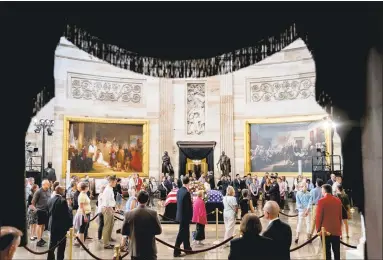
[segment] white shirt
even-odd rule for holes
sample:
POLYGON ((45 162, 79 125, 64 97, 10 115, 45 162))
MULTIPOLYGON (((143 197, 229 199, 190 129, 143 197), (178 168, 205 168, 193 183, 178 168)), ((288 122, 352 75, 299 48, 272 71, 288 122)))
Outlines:
POLYGON ((337 188, 339 184, 338 182, 334 182, 332 186, 332 191, 333 195, 336 195, 337 188))
POLYGON ((102 209, 102 197, 103 193, 100 193, 98 196, 98 202, 97 213, 101 213, 102 209))
MULTIPOLYGON (((101 208, 108 207, 115 207, 116 203, 114 198, 114 194, 113 189, 110 185, 107 185, 104 190, 102 194, 101 208)), ((100 207, 100 204, 99 205, 100 207)))
POLYGON ((128 189, 133 189, 136 185, 136 183, 134 178, 130 178, 128 186, 128 189))
POLYGON ((95 153, 95 146, 91 145, 89 145, 88 149, 88 153, 95 153))

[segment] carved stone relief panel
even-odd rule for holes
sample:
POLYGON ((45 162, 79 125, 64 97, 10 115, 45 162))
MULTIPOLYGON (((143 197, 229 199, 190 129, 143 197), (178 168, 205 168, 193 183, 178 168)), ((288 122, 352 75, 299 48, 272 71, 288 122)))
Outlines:
POLYGON ((258 82, 250 81, 249 86, 250 102, 266 102, 287 100, 302 99, 306 99, 311 97, 315 97, 315 78, 314 74, 309 76, 299 77, 289 77, 282 79, 272 80, 263 80, 258 82))
POLYGON ((110 78, 106 78, 96 79, 84 77, 76 76, 70 76, 70 91, 69 95, 75 99, 92 100, 117 102, 138 104, 142 103, 142 94, 143 84, 139 82, 129 82, 117 81, 110 78))
POLYGON ((205 83, 187 83, 187 112, 186 116, 187 120, 187 135, 202 135, 205 131, 205 124, 206 102, 206 88, 205 83))

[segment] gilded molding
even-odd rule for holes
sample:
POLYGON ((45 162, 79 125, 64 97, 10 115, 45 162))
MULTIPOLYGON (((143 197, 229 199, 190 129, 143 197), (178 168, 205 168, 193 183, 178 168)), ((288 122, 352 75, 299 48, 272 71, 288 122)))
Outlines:
MULTIPOLYGON (((325 117, 327 117, 327 114, 319 114, 315 115, 294 116, 286 117, 271 117, 265 118, 251 119, 245 120, 244 130, 244 159, 245 157, 244 166, 245 172, 251 172, 251 154, 250 147, 251 149, 250 142, 251 142, 250 127, 251 124, 262 124, 285 123, 292 123, 301 122, 316 121, 321 120, 325 117)), ((298 173, 284 172, 283 175, 288 176, 294 176, 298 173)), ((330 142, 328 133, 325 133, 326 139, 326 143, 330 142)), ((262 172, 255 172, 255 174, 265 174, 262 172)), ((326 132, 332 131, 329 128, 326 132)), ((304 175, 308 175, 305 172, 304 175)))
MULTIPOLYGON (((64 125, 63 133, 62 160, 63 160, 62 167, 62 179, 66 178, 67 167, 66 163, 68 159, 68 149, 70 126, 70 122, 91 123, 121 124, 139 125, 143 126, 143 156, 142 160, 143 172, 140 172, 140 177, 149 177, 149 134, 150 136, 149 120, 128 119, 108 118, 84 117, 79 117, 65 116, 63 121, 64 125)), ((113 174, 120 177, 126 177, 131 175, 131 173, 115 172, 111 170, 110 172, 106 173, 70 173, 71 176, 75 175, 80 177, 86 174, 90 177, 98 178, 113 174)))

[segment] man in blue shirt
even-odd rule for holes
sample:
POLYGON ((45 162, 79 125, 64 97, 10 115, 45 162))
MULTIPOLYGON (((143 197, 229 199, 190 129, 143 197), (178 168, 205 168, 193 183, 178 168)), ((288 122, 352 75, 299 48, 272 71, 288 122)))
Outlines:
POLYGON ((301 230, 303 219, 305 219, 306 223, 306 227, 307 239, 310 239, 311 225, 311 218, 310 213, 312 204, 312 200, 310 192, 308 192, 307 188, 307 184, 306 182, 302 182, 298 185, 300 185, 300 189, 297 193, 296 198, 296 205, 298 212, 298 222, 296 232, 296 236, 295 243, 298 243, 299 238, 299 234, 301 230))
POLYGON ((316 213, 315 215, 317 205, 320 198, 321 200, 322 196, 322 190, 323 180, 319 178, 317 179, 316 180, 316 188, 312 189, 310 192, 312 200, 312 217, 311 222, 312 220, 312 226, 310 236, 311 237, 315 229, 316 213))

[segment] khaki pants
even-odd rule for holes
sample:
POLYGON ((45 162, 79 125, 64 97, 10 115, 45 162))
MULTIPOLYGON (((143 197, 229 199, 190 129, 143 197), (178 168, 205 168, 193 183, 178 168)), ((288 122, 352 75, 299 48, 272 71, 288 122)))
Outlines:
POLYGON ((311 235, 314 234, 316 223, 316 213, 317 205, 313 205, 312 208, 311 214, 312 218, 311 221, 312 225, 311 230, 311 235))
POLYGON ((109 243, 111 239, 112 232, 114 224, 114 215, 113 211, 109 209, 106 209, 102 211, 102 212, 104 220, 104 226, 102 231, 102 235, 104 244, 104 246, 109 245, 109 243))

